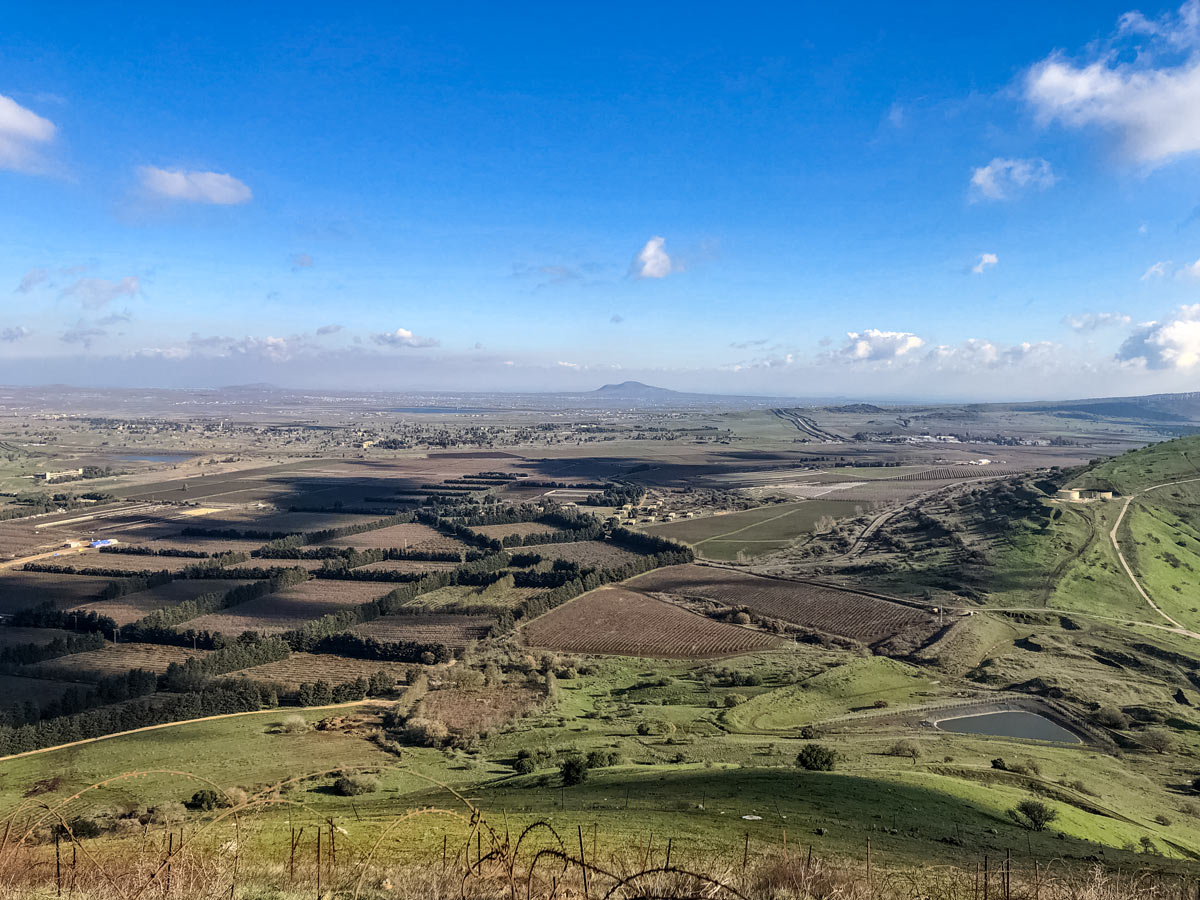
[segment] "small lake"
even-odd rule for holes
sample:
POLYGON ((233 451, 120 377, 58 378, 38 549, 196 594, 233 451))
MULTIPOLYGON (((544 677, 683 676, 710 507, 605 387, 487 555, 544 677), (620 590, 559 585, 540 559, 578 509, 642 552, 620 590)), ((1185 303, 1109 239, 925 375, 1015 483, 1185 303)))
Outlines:
POLYGON ((197 454, 182 452, 175 453, 167 452, 161 453, 137 454, 114 454, 111 458, 118 461, 125 462, 171 463, 183 462, 192 458, 197 454))
POLYGON ((1082 742, 1076 735, 1045 717, 1035 713, 1023 711, 1001 711, 939 720, 935 726, 941 730, 951 732, 1028 739, 1076 744, 1082 742))

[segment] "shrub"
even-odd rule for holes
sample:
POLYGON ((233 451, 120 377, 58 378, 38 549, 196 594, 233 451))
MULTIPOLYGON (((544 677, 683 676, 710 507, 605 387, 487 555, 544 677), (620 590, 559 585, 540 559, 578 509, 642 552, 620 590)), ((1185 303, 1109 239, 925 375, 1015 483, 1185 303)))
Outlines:
POLYGON ((879 709, 884 709, 889 707, 889 701, 882 699, 878 699, 872 704, 874 708, 879 709))
POLYGON ((733 708, 747 701, 747 697, 744 695, 736 693, 725 695, 723 703, 726 708, 733 708))
POLYGON ((226 799, 218 792, 212 789, 202 789, 195 792, 186 805, 190 809, 205 812, 227 805, 226 799))
POLYGON ((904 757, 912 759, 914 762, 920 757, 922 752, 920 746, 915 741, 909 740, 899 740, 890 746, 886 751, 887 755, 895 757, 904 757))
POLYGON ((1035 831, 1044 831, 1048 825, 1058 817, 1058 811, 1041 801, 1030 799, 1022 801, 1014 808, 1009 810, 1009 816, 1019 823, 1035 831))
POLYGON ((1120 730, 1128 728, 1130 723, 1128 717, 1118 709, 1111 707, 1101 707, 1094 715, 1095 721, 1099 724, 1105 727, 1120 730))
POLYGON ((799 734, 800 738, 806 740, 812 740, 819 737, 819 731, 815 726, 810 724, 802 727, 799 734))
POLYGON ((563 786, 573 786, 583 783, 588 778, 588 764, 586 759, 580 755, 573 754, 562 761, 559 767, 563 786))
POLYGON ((302 715, 293 714, 285 717, 281 725, 281 730, 287 734, 301 734, 308 732, 308 724, 302 715))
POLYGON ((334 781, 333 788, 334 792, 341 796, 355 796, 375 792, 379 787, 378 779, 371 775, 354 774, 341 776, 334 781))
POLYGON ((1174 744, 1174 738, 1169 732, 1163 729, 1152 729, 1145 732, 1141 739, 1143 744, 1148 748, 1160 754, 1163 754, 1170 750, 1174 744))
POLYGON ((814 743, 805 746, 797 756, 796 765, 801 768, 811 771, 832 771, 836 764, 837 754, 833 749, 823 745, 814 743))
POLYGON ((525 757, 519 757, 515 760, 513 768, 517 774, 525 775, 530 774, 536 770, 536 764, 532 757, 527 756, 525 757))

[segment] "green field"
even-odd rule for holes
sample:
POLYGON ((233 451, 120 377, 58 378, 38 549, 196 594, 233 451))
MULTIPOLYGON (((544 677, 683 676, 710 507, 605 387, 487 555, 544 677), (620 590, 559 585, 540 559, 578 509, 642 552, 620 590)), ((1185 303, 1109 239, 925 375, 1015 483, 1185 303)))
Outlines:
POLYGON ((742 556, 751 558, 787 547, 798 539, 813 532, 822 520, 843 518, 861 515, 867 511, 867 504, 835 500, 807 500, 773 505, 732 513, 645 527, 647 532, 689 544, 702 557, 729 562, 742 556))

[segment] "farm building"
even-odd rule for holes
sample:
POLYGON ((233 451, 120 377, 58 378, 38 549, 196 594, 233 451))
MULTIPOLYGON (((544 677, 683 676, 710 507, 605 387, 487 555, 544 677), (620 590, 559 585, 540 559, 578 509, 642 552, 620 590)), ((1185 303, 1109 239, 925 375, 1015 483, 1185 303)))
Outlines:
POLYGON ((1096 500, 1109 500, 1113 499, 1113 492, 1109 490, 1075 489, 1059 489, 1055 495, 1056 499, 1071 501, 1096 500))

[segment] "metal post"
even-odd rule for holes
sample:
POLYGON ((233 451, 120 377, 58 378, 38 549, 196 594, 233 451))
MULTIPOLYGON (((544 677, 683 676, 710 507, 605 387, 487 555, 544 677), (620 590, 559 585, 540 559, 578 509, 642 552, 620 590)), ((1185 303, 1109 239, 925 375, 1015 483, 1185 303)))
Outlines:
POLYGON ((584 848, 582 834, 582 829, 581 825, 577 825, 580 854, 580 863, 583 876, 584 896, 584 900, 588 900, 589 895, 588 874, 586 863, 584 856, 584 848))

